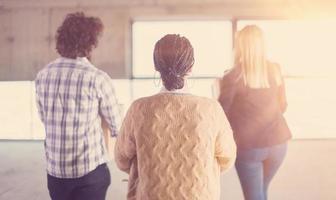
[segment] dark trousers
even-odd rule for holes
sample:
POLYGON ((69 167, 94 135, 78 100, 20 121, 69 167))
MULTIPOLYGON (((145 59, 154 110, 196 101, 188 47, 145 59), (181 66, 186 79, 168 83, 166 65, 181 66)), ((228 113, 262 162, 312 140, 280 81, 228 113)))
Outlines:
POLYGON ((71 179, 67 179, 57 178, 49 175, 47 176, 49 193, 52 200, 105 200, 107 190, 109 185, 110 185, 111 179, 109 170, 106 164, 102 164, 92 171, 83 177, 71 179))
POLYGON ((267 200, 267 193, 268 187, 272 179, 276 173, 283 161, 286 154, 287 148, 287 144, 282 144, 278 145, 265 148, 258 148, 254 149, 242 150, 238 149, 237 154, 237 159, 235 165, 240 181, 245 199, 246 200, 267 200))

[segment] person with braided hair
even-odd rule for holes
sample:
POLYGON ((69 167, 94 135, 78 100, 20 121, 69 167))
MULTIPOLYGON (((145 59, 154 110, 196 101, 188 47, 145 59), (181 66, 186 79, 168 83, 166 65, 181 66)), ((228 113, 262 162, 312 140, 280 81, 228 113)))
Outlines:
POLYGON ((188 39, 175 34, 167 34, 156 43, 153 54, 155 69, 160 73, 163 85, 161 92, 152 96, 141 98, 132 103, 123 122, 115 147, 115 160, 118 167, 129 175, 127 199, 156 200, 188 200, 192 199, 213 200, 220 200, 220 173, 226 171, 233 166, 236 156, 236 147, 233 137, 231 128, 223 110, 216 100, 195 96, 189 93, 185 84, 185 79, 192 70, 194 62, 194 50, 188 39))

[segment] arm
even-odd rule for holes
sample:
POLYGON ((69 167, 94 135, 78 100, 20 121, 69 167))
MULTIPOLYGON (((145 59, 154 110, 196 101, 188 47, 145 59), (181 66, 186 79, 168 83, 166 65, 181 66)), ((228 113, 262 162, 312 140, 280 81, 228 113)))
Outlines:
POLYGON ((105 123, 110 130, 111 136, 117 136, 117 131, 119 127, 120 121, 120 117, 121 113, 119 107, 119 105, 117 99, 115 95, 115 91, 113 86, 112 81, 108 75, 104 74, 98 78, 97 85, 98 85, 97 90, 99 102, 99 113, 102 118, 105 122, 105 123))
POLYGON ((220 167, 221 172, 225 172, 226 171, 232 167, 235 161, 236 157, 236 146, 230 124, 229 123, 224 113, 220 107, 219 105, 218 107, 219 111, 218 112, 217 122, 219 127, 219 131, 216 139, 215 152, 215 156, 220 167))
POLYGON ((35 92, 36 102, 36 106, 38 111, 38 115, 39 115, 41 121, 44 123, 43 110, 39 94, 38 93, 38 89, 39 81, 37 80, 35 80, 35 92))
POLYGON ((278 82, 278 100, 281 112, 284 113, 286 111, 287 107, 287 103, 286 94, 284 78, 283 78, 280 65, 275 63, 273 64, 275 73, 276 76, 279 81, 278 82))
POLYGON ((133 159, 136 157, 136 147, 134 135, 133 130, 133 118, 132 105, 131 107, 128 111, 123 122, 120 130, 120 134, 118 135, 117 140, 115 146, 114 153, 115 157, 115 161, 119 169, 129 174, 133 159))
POLYGON ((215 99, 219 99, 220 91, 221 80, 223 79, 219 78, 216 78, 214 81, 214 82, 211 87, 212 95, 213 98, 215 99))
POLYGON ((113 151, 114 147, 113 149, 115 142, 115 140, 111 140, 113 139, 109 136, 111 136, 111 132, 107 123, 103 118, 102 122, 102 126, 104 137, 104 139, 107 151, 109 155, 109 157, 113 159, 113 155, 114 155, 113 151))
POLYGON ((279 89, 279 91, 278 98, 281 111, 283 114, 286 111, 287 107, 287 101, 285 88, 285 84, 284 80, 282 80, 282 84, 280 85, 278 89, 279 89))
POLYGON ((219 95, 218 100, 227 115, 233 102, 234 98, 236 94, 237 86, 237 80, 235 77, 234 71, 229 71, 228 73, 223 76, 223 78, 218 81, 219 87, 219 95))

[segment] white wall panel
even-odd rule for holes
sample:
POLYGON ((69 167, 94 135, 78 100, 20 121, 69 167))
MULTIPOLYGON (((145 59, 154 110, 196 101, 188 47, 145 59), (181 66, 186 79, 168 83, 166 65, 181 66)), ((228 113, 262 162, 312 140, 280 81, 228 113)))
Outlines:
POLYGON ((31 93, 32 87, 30 82, 24 81, 26 82, 0 82, 0 92, 1 96, 0 101, 0 123, 1 121, 0 130, 0 139, 32 139, 32 126, 31 122, 32 102, 32 97, 31 93))

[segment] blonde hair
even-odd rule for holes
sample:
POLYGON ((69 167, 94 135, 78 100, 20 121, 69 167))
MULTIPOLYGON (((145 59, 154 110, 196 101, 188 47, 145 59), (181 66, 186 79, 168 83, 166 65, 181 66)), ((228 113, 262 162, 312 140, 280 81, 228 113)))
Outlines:
POLYGON ((274 75, 277 85, 280 85, 282 82, 281 74, 279 70, 271 69, 270 63, 267 61, 266 56, 265 45, 262 30, 255 25, 248 25, 238 32, 235 39, 235 48, 234 67, 241 67, 245 85, 246 85, 252 88, 270 88, 269 78, 269 74, 274 75))

